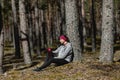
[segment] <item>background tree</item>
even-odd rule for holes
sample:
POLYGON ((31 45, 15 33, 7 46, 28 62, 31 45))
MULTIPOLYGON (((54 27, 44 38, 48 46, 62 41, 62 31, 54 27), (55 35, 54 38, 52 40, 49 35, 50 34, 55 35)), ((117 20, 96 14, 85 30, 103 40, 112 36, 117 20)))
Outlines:
POLYGON ((25 12, 26 14, 25 9, 25 0, 19 0, 19 12, 20 22, 20 26, 21 40, 22 46, 24 57, 25 64, 29 64, 28 65, 32 63, 30 55, 29 47, 28 36, 28 30, 26 22, 26 17, 25 12))
POLYGON ((114 9, 113 4, 113 0, 103 0, 102 15, 102 34, 101 43, 100 58, 100 62, 107 63, 111 63, 113 60, 113 49, 114 51, 113 47, 114 41, 113 42, 114 37, 113 39, 114 22, 113 13, 114 9))
POLYGON ((36 0, 34 10, 35 8, 34 12, 35 10, 35 26, 36 38, 36 46, 37 44, 36 49, 37 53, 40 57, 40 32, 39 19, 39 13, 38 4, 38 0, 36 0))
POLYGON ((4 47, 4 35, 3 28, 2 15, 2 8, 1 3, 3 3, 2 0, 0 0, 0 74, 4 73, 3 72, 3 59, 4 47))
POLYGON ((119 24, 120 20, 120 4, 119 6, 120 2, 119 0, 115 0, 114 3, 115 3, 114 7, 115 5, 115 13, 114 11, 115 15, 115 35, 117 36, 113 36, 116 38, 114 38, 115 42, 120 39, 120 22, 119 24))
POLYGON ((90 0, 90 13, 91 17, 90 18, 91 30, 92 42, 92 51, 95 52, 96 48, 96 27, 95 16, 94 12, 95 14, 94 9, 94 0, 90 0))
MULTIPOLYGON (((4 35, 3 28, 0 34, 0 74, 4 73, 3 72, 3 60, 4 48, 4 35)), ((1 27, 1 26, 0 25, 0 27, 1 27)))
MULTIPOLYGON (((83 41, 84 45, 83 43, 84 46, 82 47, 87 46, 86 37, 87 37, 86 28, 85 22, 86 24, 85 20, 86 16, 85 15, 85 0, 81 0, 81 18, 83 29, 83 41)), ((83 50, 85 51, 84 47, 83 50)))
POLYGON ((18 23, 16 22, 18 22, 17 19, 16 4, 15 0, 11 0, 12 9, 13 15, 13 19, 14 33, 14 38, 15 44, 14 42, 15 46, 15 56, 16 58, 20 58, 20 48, 19 35, 18 23))

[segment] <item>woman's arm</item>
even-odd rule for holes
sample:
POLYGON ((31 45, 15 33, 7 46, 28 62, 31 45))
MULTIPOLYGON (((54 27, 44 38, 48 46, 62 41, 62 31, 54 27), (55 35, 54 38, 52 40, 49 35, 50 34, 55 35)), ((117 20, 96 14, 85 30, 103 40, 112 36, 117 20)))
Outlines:
POLYGON ((59 53, 60 50, 62 46, 61 46, 56 49, 57 50, 52 51, 52 53, 59 53))
POLYGON ((72 50, 72 45, 70 44, 68 44, 66 48, 63 52, 59 53, 60 54, 56 57, 53 57, 59 59, 64 59, 68 54, 69 56, 69 52, 70 54, 72 50))

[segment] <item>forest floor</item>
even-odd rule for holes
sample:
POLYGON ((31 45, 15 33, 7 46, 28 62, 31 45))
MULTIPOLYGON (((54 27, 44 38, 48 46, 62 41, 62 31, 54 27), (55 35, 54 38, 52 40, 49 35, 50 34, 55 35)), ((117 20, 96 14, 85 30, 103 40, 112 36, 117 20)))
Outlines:
POLYGON ((115 60, 113 64, 103 64, 98 61, 98 57, 99 53, 93 53, 87 52, 83 54, 83 57, 82 62, 74 62, 64 65, 55 67, 54 64, 52 64, 47 68, 42 71, 38 72, 35 72, 32 70, 39 66, 43 63, 44 57, 43 58, 39 58, 35 56, 33 59, 33 61, 34 65, 30 66, 28 65, 24 65, 23 59, 16 59, 12 58, 12 51, 11 54, 9 50, 7 50, 9 54, 5 55, 4 60, 4 65, 5 73, 2 75, 0 75, 0 80, 120 80, 120 53, 120 48, 116 48, 119 49, 115 52, 115 56, 114 60, 115 60))

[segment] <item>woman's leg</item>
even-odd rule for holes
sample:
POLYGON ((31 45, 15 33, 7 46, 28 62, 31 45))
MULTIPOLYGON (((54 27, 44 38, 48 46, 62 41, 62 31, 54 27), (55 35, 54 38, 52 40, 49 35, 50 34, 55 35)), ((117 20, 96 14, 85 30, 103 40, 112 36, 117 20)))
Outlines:
POLYGON ((40 67, 39 68, 39 69, 43 69, 47 67, 52 63, 54 63, 58 65, 61 65, 69 63, 65 60, 63 59, 56 59, 52 58, 50 59, 46 62, 40 67))
POLYGON ((44 63, 40 68, 39 66, 36 70, 35 68, 34 71, 39 71, 47 67, 53 62, 53 58, 50 59, 44 62, 44 63))
POLYGON ((36 69, 33 70, 35 71, 39 71, 47 67, 52 63, 54 63, 58 65, 56 66, 62 65, 68 63, 66 60, 62 59, 56 59, 54 58, 54 54, 52 53, 47 53, 46 56, 46 58, 43 65, 40 67, 36 69))
POLYGON ((69 63, 65 60, 61 59, 56 59, 52 58, 47 61, 40 67, 34 70, 35 71, 39 71, 47 67, 52 63, 56 63, 58 66, 61 65, 69 63))
POLYGON ((63 59, 55 59, 54 58, 53 63, 57 64, 57 66, 63 65, 69 63, 69 62, 63 59))
POLYGON ((46 62, 50 60, 50 59, 54 57, 54 54, 52 52, 48 52, 46 55, 45 61, 43 62, 46 62))

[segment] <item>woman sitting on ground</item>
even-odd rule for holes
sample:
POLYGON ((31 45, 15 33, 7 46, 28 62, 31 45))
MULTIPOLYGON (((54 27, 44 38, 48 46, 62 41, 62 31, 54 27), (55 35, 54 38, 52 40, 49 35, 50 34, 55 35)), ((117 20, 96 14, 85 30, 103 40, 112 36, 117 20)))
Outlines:
POLYGON ((49 66, 51 63, 55 63, 57 65, 62 65, 72 62, 74 56, 71 43, 67 41, 69 40, 68 39, 65 35, 61 35, 59 38, 59 40, 61 44, 60 48, 59 46, 55 51, 53 51, 49 48, 46 50, 48 50, 48 54, 53 54, 47 59, 46 60, 42 66, 37 68, 38 69, 34 69, 34 71, 40 71, 45 68, 49 66), (56 57, 52 55, 57 54, 57 56, 56 57))

